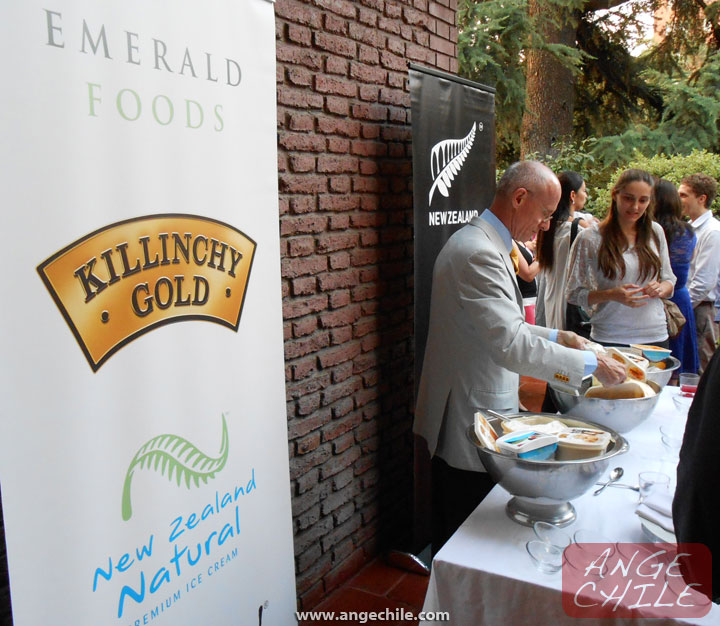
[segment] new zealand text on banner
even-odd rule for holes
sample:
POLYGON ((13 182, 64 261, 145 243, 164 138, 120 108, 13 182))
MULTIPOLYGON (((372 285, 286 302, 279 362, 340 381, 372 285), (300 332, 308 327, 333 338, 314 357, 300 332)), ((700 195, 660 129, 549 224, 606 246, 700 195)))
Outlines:
POLYGON ((419 382, 428 328, 432 272, 437 255, 450 235, 490 205, 495 187, 494 89, 434 70, 412 65, 409 73, 412 107, 414 229, 415 237, 415 335, 416 341, 415 380, 419 382))
POLYGON ((3 104, 1 157, 3 230, 8 236, 0 256, 7 273, 7 299, 0 315, 3 359, 0 470, 14 622, 17 626, 43 624, 109 625, 284 624, 294 621, 295 595, 285 416, 275 134, 275 33, 273 4, 264 0, 190 2, 57 0, 5 3, 0 11, 0 48, 6 97, 3 104))

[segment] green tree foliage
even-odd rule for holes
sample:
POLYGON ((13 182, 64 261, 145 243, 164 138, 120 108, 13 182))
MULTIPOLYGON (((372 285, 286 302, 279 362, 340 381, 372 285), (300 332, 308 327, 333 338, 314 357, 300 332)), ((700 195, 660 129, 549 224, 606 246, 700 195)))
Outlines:
MULTIPOLYGON (((541 33, 543 24, 528 16, 528 0, 458 0, 458 57, 461 76, 496 88, 496 124, 498 160, 508 163, 518 158, 520 129, 525 105, 525 73, 527 52, 531 47, 548 50, 565 65, 579 71, 582 61, 582 52, 569 47, 545 42, 541 33)), ((574 9, 580 0, 547 0, 549 6, 565 7, 569 10, 574 9)), ((543 19, 550 19, 546 12, 543 19)))
POLYGON ((614 134, 632 125, 650 123, 661 114, 663 106, 662 95, 655 85, 648 82, 644 73, 646 66, 644 59, 632 55, 627 41, 638 41, 641 37, 641 24, 635 14, 625 15, 611 12, 600 16, 595 13, 586 12, 580 21, 577 32, 578 47, 586 51, 590 59, 584 66, 577 83, 577 103, 575 113, 575 137, 601 137, 614 134))
POLYGON ((549 50, 566 66, 574 68, 577 81, 574 134, 553 148, 560 162, 568 159, 573 150, 580 150, 578 158, 593 169, 591 178, 605 185, 613 168, 622 167, 638 153, 648 157, 667 154, 689 154, 694 150, 720 151, 720 105, 716 95, 720 86, 720 1, 710 4, 703 0, 669 0, 672 11, 663 40, 641 56, 633 56, 630 49, 641 31, 640 15, 651 11, 661 4, 661 0, 632 0, 631 11, 597 14, 598 3, 567 0, 539 0, 548 4, 546 15, 554 15, 563 7, 569 12, 581 9, 577 32, 577 50, 546 44, 541 36, 542 26, 528 16, 527 0, 458 0, 459 31, 458 48, 461 75, 497 87, 496 97, 498 162, 505 165, 519 157, 520 149, 520 124, 525 104, 525 67, 527 52, 532 48, 549 50))
MULTIPOLYGON (((648 157, 638 154, 621 167, 611 172, 610 178, 605 187, 598 192, 595 204, 595 215, 603 216, 610 204, 610 197, 612 188, 622 171, 629 168, 639 168, 649 172, 656 177, 666 179, 677 185, 687 176, 697 173, 704 173, 720 181, 720 155, 703 150, 694 150, 686 155, 677 155, 671 156, 659 155, 648 157)), ((711 208, 715 215, 720 215, 720 199, 716 198, 711 208)))
POLYGON ((647 70, 646 74, 662 95, 664 104, 659 119, 635 124, 623 132, 601 138, 594 147, 594 154, 608 164, 621 164, 636 151, 647 156, 669 154, 688 154, 694 150, 706 149, 716 151, 720 148, 720 103, 716 95, 720 86, 720 54, 715 53, 691 77, 684 80, 673 78, 656 71, 647 70))
POLYGON ((527 158, 541 161, 557 173, 567 169, 580 173, 586 181, 600 181, 606 173, 607 168, 604 163, 595 157, 593 153, 597 142, 596 138, 588 138, 581 141, 575 142, 569 141, 558 144, 558 149, 554 156, 544 156, 536 154, 529 154, 527 158))
POLYGON ((458 58, 461 75, 475 81, 496 87, 496 142, 499 161, 513 160, 514 153, 519 150, 519 137, 525 94, 525 49, 531 35, 531 29, 527 14, 527 0, 489 0, 482 2, 470 0, 459 0, 458 5, 458 58))
POLYGON ((557 150, 553 156, 530 154, 526 158, 540 161, 544 163, 557 174, 565 170, 570 170, 579 173, 585 181, 588 194, 587 210, 596 214, 598 206, 594 194, 595 189, 604 188, 616 168, 609 167, 600 159, 593 154, 598 140, 592 137, 577 141, 567 141, 557 145, 557 150))

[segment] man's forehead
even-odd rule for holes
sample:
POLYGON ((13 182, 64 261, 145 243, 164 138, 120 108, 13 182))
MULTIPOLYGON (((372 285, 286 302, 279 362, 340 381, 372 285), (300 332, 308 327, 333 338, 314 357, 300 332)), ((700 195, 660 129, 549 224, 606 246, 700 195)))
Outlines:
POLYGON ((532 193, 556 193, 561 194, 561 187, 559 182, 555 176, 530 180, 526 180, 516 185, 515 192, 523 189, 532 193))
POLYGON ((538 187, 544 189, 549 192, 557 192, 561 193, 561 185, 558 179, 555 175, 551 173, 551 175, 546 176, 542 178, 539 182, 538 187))
POLYGON ((681 184, 678 189, 678 192, 681 193, 688 194, 697 195, 692 188, 685 184, 681 184))
POLYGON ((562 190, 559 181, 555 178, 548 178, 540 183, 538 190, 548 202, 554 202, 556 205, 562 194, 562 190))

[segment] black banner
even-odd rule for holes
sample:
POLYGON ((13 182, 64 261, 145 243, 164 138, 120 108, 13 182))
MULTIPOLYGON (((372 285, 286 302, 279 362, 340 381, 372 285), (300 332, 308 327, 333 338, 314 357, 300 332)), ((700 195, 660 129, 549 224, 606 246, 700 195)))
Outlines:
POLYGON ((419 382, 428 330, 433 266, 438 253, 451 234, 489 207, 495 191, 495 170, 494 89, 434 70, 411 65, 409 73, 412 113, 414 222, 415 353, 415 389, 419 382))

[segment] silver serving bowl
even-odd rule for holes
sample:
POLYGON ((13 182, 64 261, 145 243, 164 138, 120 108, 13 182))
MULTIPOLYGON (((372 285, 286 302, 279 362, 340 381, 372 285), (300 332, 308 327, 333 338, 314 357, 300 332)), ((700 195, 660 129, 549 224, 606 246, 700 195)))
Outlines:
POLYGON ((677 358, 670 356, 663 360, 666 366, 664 370, 649 371, 645 374, 647 379, 657 384, 661 388, 667 385, 671 378, 673 373, 680 367, 681 363, 677 358))
POLYGON ((646 383, 656 391, 656 395, 646 398, 616 399, 589 398, 582 395, 577 395, 549 384, 548 389, 552 399, 562 414, 585 420, 590 420, 607 429, 611 429, 620 433, 627 433, 647 419, 654 409, 658 401, 661 388, 655 381, 650 380, 646 383))
MULTIPOLYGON (((473 424, 467 430, 467 435, 474 446, 486 470, 495 481, 514 497, 506 504, 506 512, 511 519, 523 525, 531 526, 537 521, 545 521, 564 527, 576 519, 575 509, 569 501, 581 496, 591 489, 607 468, 612 458, 629 450, 628 442, 619 434, 613 430, 590 421, 539 413, 541 415, 561 421, 570 426, 600 428, 610 433, 612 441, 604 454, 592 458, 560 461, 551 460, 543 461, 526 460, 499 453, 483 446, 477 439, 473 424)), ((488 420, 499 435, 501 431, 498 419, 492 418, 488 420)), ((524 418, 532 414, 523 414, 524 418)))
MULTIPOLYGON (((665 368, 664 370, 656 370, 646 372, 646 379, 656 383, 661 388, 667 385, 671 378, 673 373, 680 367, 681 363, 676 357, 668 356, 663 361, 665 368)), ((641 350, 632 347, 630 348, 619 348, 620 351, 639 356, 643 356, 641 350)))

